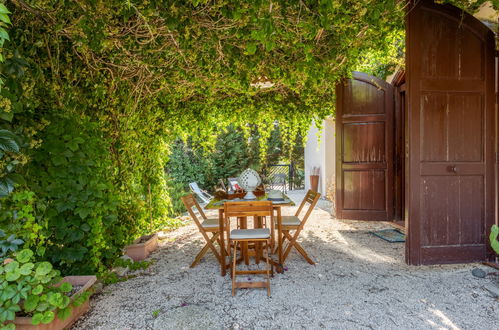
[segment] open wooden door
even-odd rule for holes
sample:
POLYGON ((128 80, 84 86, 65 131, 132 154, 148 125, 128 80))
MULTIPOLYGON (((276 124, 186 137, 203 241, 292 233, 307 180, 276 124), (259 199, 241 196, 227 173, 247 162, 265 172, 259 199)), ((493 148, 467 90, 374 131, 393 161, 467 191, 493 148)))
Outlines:
POLYGON ((337 100, 336 113, 336 217, 340 219, 371 220, 391 220, 393 212, 393 120, 394 99, 393 87, 385 81, 362 73, 354 72, 352 79, 345 80, 337 86, 336 91, 337 100))
POLYGON ((421 0, 407 14, 407 89, 409 153, 408 166, 408 234, 406 257, 408 264, 456 263, 482 261, 487 259, 487 232, 494 222, 495 212, 495 164, 494 61, 494 37, 492 32, 475 18, 452 6, 435 4, 429 0, 421 0))

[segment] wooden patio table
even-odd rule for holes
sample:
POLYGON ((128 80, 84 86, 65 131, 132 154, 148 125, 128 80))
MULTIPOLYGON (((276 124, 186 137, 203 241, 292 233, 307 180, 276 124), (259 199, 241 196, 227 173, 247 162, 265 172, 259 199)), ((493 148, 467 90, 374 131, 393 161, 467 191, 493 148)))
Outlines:
MULTIPOLYGON (((221 275, 225 277, 226 271, 229 266, 226 261, 227 256, 225 246, 225 230, 226 232, 224 217, 224 203, 232 201, 244 201, 243 199, 225 200, 227 199, 221 200, 222 199, 213 198, 205 207, 205 209, 210 210, 218 210, 219 223, 220 229, 220 233, 221 267, 221 275)), ((273 208, 277 214, 278 248, 278 264, 281 265, 283 264, 282 238, 282 223, 281 208, 284 206, 294 206, 295 204, 288 196, 283 194, 284 201, 278 201, 272 200, 273 208)), ((258 196, 256 200, 260 201, 264 201, 268 200, 266 195, 262 196, 258 196)), ((247 200, 250 201, 255 201, 253 200, 247 200)))

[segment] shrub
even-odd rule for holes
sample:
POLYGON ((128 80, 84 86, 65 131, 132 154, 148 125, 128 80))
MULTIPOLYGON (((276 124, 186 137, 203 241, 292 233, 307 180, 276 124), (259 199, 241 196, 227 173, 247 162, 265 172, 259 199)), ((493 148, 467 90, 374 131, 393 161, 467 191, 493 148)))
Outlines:
POLYGON ((499 228, 497 225, 493 225, 491 231, 490 238, 490 242, 492 249, 496 252, 494 253, 499 254, 499 239, 498 241, 499 233, 499 228))

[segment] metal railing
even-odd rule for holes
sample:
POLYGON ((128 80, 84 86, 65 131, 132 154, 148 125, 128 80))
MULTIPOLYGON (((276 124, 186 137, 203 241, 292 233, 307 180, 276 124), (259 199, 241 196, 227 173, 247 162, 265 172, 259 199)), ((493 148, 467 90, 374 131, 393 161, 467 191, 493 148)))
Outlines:
POLYGON ((294 166, 291 164, 271 164, 266 166, 265 173, 264 183, 271 189, 280 190, 285 193, 289 190, 293 190, 294 166))

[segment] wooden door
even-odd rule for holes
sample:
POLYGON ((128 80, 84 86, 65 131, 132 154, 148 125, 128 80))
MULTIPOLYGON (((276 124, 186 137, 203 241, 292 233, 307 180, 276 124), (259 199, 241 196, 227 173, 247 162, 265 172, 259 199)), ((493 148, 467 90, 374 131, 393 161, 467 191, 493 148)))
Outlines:
POLYGON ((494 161, 495 153, 494 74, 494 37, 492 32, 475 18, 452 6, 435 4, 431 1, 422 0, 407 14, 407 90, 409 153, 408 168, 408 237, 406 248, 406 260, 411 264, 461 263, 486 260, 487 255, 487 232, 494 221, 495 185, 494 161))
POLYGON ((337 86, 336 91, 337 100, 336 113, 336 216, 340 219, 373 220, 391 220, 393 212, 393 118, 394 99, 393 87, 384 81, 362 73, 354 72, 352 79, 345 80, 337 86))

